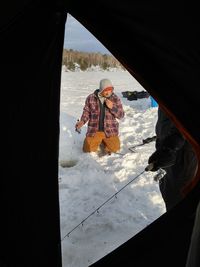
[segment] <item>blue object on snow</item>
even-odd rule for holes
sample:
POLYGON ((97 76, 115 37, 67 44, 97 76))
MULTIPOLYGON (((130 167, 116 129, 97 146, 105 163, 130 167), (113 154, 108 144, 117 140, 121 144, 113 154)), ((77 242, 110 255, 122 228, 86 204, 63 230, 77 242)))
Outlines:
POLYGON ((151 107, 158 107, 158 104, 152 96, 150 96, 151 103, 151 107))

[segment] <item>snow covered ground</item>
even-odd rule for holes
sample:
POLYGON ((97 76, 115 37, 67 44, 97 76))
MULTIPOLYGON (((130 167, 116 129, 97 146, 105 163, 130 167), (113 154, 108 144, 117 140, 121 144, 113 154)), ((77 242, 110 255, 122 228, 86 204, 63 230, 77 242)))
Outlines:
POLYGON ((116 248, 129 239, 156 219, 165 212, 164 202, 161 197, 158 185, 153 179, 155 173, 145 172, 121 191, 90 217, 90 214, 94 211, 135 177, 142 172, 147 165, 148 158, 154 150, 155 142, 150 143, 137 148, 135 153, 130 152, 128 148, 139 143, 144 139, 155 135, 155 126, 157 119, 157 108, 150 108, 150 99, 140 99, 136 101, 129 101, 125 98, 123 98, 121 92, 126 91, 140 91, 145 89, 127 72, 122 71, 104 72, 100 71, 92 72, 67 72, 63 71, 61 85, 60 127, 59 182, 61 228, 63 267, 85 267, 93 263, 116 248), (94 153, 84 154, 82 151, 82 146, 86 130, 86 125, 82 129, 81 134, 76 133, 74 126, 81 115, 85 100, 88 95, 98 88, 99 82, 103 78, 107 78, 111 80, 114 86, 115 93, 121 98, 125 112, 125 117, 120 122, 120 132, 121 148, 120 152, 126 155, 113 154, 110 156, 99 157, 94 153), (76 226, 84 220, 84 223, 77 227, 76 226))

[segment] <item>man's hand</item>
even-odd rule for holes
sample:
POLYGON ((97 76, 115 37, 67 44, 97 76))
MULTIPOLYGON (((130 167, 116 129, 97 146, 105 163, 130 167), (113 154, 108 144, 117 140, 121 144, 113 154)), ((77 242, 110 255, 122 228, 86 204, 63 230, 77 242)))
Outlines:
POLYGON ((105 102, 106 106, 110 109, 114 108, 113 107, 113 102, 108 99, 106 99, 105 102))
POLYGON ((153 164, 153 168, 149 171, 153 171, 154 172, 161 168, 165 168, 170 167, 175 164, 176 160, 176 151, 172 150, 173 149, 169 149, 163 148, 165 149, 159 149, 154 152, 149 158, 148 162, 149 164, 151 163, 153 164))
POLYGON ((76 129, 80 129, 84 124, 84 122, 82 121, 80 121, 76 123, 75 127, 76 129))

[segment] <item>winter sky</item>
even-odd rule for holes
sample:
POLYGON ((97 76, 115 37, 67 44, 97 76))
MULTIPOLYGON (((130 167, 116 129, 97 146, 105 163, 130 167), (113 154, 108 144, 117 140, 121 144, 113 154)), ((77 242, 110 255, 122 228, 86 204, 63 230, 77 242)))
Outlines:
POLYGON ((121 91, 145 90, 127 71, 114 71, 66 72, 63 68, 61 84, 60 127, 59 177, 60 218, 61 228, 63 267, 87 267, 125 242, 151 223, 165 212, 165 207, 159 190, 158 183, 154 181, 153 177, 156 173, 144 172, 149 157, 155 149, 155 143, 153 142, 137 148, 133 153, 128 148, 141 143, 143 139, 154 136, 157 117, 157 108, 150 108, 150 98, 130 101, 122 97, 121 91), (95 153, 82 153, 82 146, 86 131, 86 126, 83 126, 81 133, 74 132, 76 121, 80 118, 86 97, 99 87, 99 80, 106 77, 111 80, 114 86, 115 93, 121 98, 125 112, 125 117, 119 121, 121 148, 119 152, 125 155, 115 154, 108 156, 100 157, 95 153), (117 197, 112 198, 96 212, 94 211, 118 191, 117 197))
POLYGON ((69 14, 68 13, 65 31, 64 48, 87 52, 99 52, 103 54, 110 54, 110 53, 93 35, 81 24, 73 17, 69 14))

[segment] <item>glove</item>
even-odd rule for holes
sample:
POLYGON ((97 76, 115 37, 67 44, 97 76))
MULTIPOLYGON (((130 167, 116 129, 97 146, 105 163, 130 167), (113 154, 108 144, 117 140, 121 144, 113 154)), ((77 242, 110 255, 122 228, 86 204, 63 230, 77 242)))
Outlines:
POLYGON ((154 172, 161 168, 167 168, 174 165, 176 161, 176 151, 171 149, 166 148, 162 148, 155 151, 149 158, 148 163, 153 163, 153 168, 149 171, 153 171, 154 172))

